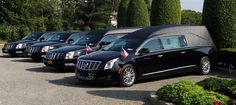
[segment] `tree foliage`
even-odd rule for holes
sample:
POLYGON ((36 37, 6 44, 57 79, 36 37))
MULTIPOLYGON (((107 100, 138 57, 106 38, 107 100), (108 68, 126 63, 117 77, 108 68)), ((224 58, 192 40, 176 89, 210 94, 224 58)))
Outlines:
POLYGON ((154 0, 152 1, 151 14, 151 25, 155 25, 170 24, 181 24, 181 9, 180 0, 154 0))
POLYGON ((130 2, 128 8, 128 15, 127 20, 128 18, 127 25, 128 26, 148 26, 150 23, 149 17, 148 10, 147 6, 144 0, 130 0, 130 2))
POLYGON ((206 0, 204 4, 203 15, 203 24, 206 25, 216 43, 218 47, 223 48, 225 48, 236 47, 236 5, 236 1, 234 0, 206 0))
POLYGON ((129 3, 130 0, 121 0, 119 7, 118 14, 118 18, 117 23, 118 21, 118 27, 126 27, 127 25, 127 20, 128 14, 127 14, 129 3))
POLYGON ((191 10, 183 10, 182 13, 181 20, 181 24, 186 24, 197 25, 201 25, 202 23, 202 13, 191 10))

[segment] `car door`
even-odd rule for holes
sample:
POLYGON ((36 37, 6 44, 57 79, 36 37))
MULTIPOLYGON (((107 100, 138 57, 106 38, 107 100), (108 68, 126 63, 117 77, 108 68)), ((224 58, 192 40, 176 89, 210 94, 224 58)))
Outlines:
POLYGON ((145 42, 139 49, 139 50, 146 49, 150 50, 149 51, 149 53, 140 53, 140 50, 138 56, 135 59, 135 61, 138 67, 136 68, 138 68, 140 73, 138 73, 142 76, 146 76, 150 74, 147 73, 150 73, 163 69, 162 66, 163 68, 162 60, 162 56, 163 56, 161 52, 158 52, 162 49, 161 44, 159 39, 155 38, 153 39, 151 39, 145 42))
POLYGON ((162 44, 164 52, 165 52, 163 58, 162 58, 164 63, 166 63, 166 65, 164 69, 160 71, 165 72, 181 72, 178 70, 182 69, 189 68, 193 67, 193 65, 189 65, 190 63, 189 59, 190 57, 188 53, 189 53, 189 49, 188 51, 187 48, 185 48, 187 45, 186 40, 185 42, 184 36, 180 35, 171 35, 173 36, 168 36, 160 37, 160 40, 162 44))

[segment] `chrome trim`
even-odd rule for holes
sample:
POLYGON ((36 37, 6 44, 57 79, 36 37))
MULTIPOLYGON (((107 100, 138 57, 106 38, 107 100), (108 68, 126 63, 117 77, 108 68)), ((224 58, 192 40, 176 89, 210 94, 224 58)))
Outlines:
POLYGON ((55 60, 64 59, 64 53, 59 53, 50 52, 46 53, 46 54, 44 58, 52 60, 55 60))
POLYGON ((78 60, 77 64, 77 68, 81 70, 98 70, 99 67, 101 63, 101 61, 86 60, 85 60, 78 60))
POLYGON ((160 71, 148 73, 141 75, 144 76, 151 75, 165 72, 172 71, 185 68, 195 67, 197 65, 191 65, 187 66, 184 66, 170 69, 168 69, 160 71))

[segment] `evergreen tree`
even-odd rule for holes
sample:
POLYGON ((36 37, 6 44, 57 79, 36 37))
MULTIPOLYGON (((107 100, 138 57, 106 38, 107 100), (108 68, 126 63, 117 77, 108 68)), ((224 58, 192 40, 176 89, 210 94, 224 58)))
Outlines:
POLYGON ((128 20, 127 25, 130 26, 148 26, 150 24, 148 10, 147 6, 144 0, 130 0, 130 1, 128 9, 128 13, 127 11, 128 15, 127 20, 128 20))
POLYGON ((129 3, 130 0, 121 0, 119 7, 118 13, 118 17, 117 21, 118 23, 118 27, 126 27, 127 25, 127 19, 128 15, 127 17, 128 14, 127 14, 129 3))
POLYGON ((204 4, 203 17, 203 24, 206 25, 212 36, 215 41, 216 45, 221 48, 223 48, 236 47, 236 6, 236 1, 234 0, 206 0, 204 4))
POLYGON ((152 1, 151 14, 151 25, 155 25, 170 24, 181 24, 181 7, 180 0, 154 0, 152 1))

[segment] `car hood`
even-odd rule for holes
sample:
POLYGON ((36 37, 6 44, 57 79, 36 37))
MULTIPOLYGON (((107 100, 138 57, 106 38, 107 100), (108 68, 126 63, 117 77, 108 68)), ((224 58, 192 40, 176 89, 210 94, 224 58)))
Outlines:
POLYGON ((61 47, 57 49, 51 51, 53 52, 66 53, 72 51, 81 50, 87 48, 85 46, 81 46, 71 45, 72 46, 67 46, 61 47))
POLYGON ((70 44, 64 43, 61 43, 57 44, 51 46, 55 48, 53 49, 62 48, 60 47, 70 46, 70 44))
POLYGON ((36 43, 31 46, 33 47, 37 47, 48 46, 60 43, 58 42, 39 42, 41 43, 36 43))
POLYGON ((85 60, 89 60, 102 61, 108 61, 113 59, 118 58, 121 56, 120 53, 121 52, 113 51, 96 51, 98 52, 94 52, 90 54, 86 55, 80 57, 79 59, 85 60))
POLYGON ((33 42, 30 40, 19 40, 19 41, 7 43, 8 45, 11 44, 18 44, 22 43, 33 42))

